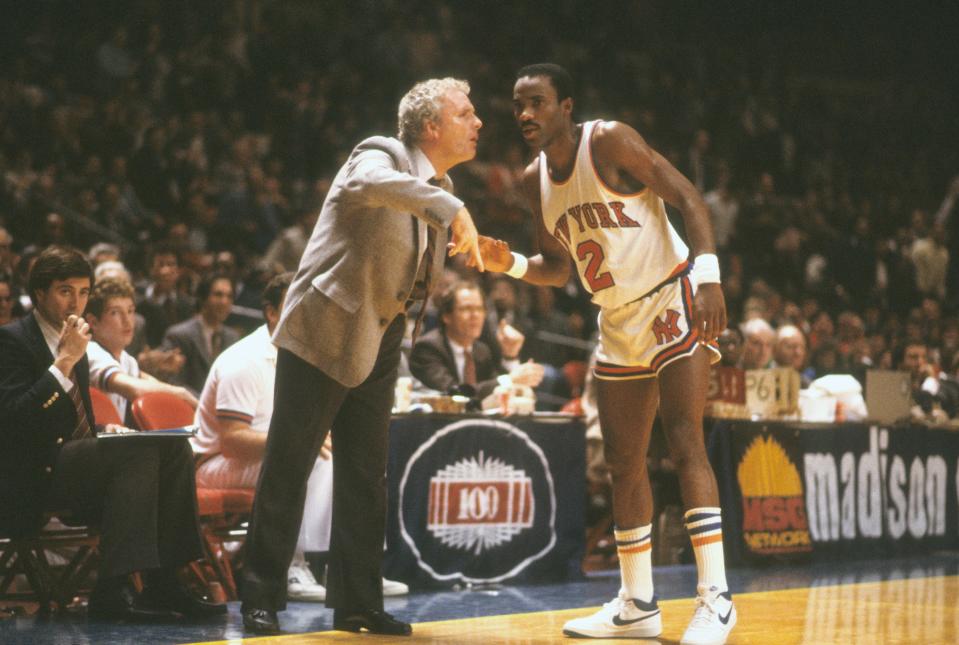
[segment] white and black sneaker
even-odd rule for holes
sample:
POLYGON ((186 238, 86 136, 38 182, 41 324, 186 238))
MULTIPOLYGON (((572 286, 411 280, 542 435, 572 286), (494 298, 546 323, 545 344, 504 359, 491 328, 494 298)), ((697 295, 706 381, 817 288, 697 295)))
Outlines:
POLYGON ((650 602, 627 598, 622 589, 619 595, 593 615, 568 621, 564 626, 563 633, 568 636, 594 638, 654 638, 662 633, 662 619, 655 595, 650 602))
POLYGON ((311 571, 306 563, 294 561, 290 566, 288 572, 288 580, 287 595, 289 600, 305 602, 324 602, 327 594, 325 587, 317 582, 311 571))
POLYGON ((728 635, 737 622, 737 614, 731 598, 731 594, 726 590, 720 591, 718 587, 714 586, 707 588, 699 587, 697 596, 695 613, 681 640, 681 645, 723 645, 726 641, 728 635))

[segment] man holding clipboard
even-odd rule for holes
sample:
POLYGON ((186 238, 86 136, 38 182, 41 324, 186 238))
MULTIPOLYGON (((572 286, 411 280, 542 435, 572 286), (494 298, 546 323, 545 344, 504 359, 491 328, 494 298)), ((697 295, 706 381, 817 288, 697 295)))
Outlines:
POLYGON ((38 256, 28 282, 34 313, 0 328, 0 521, 0 533, 16 537, 31 535, 42 526, 45 511, 69 511, 68 519, 97 526, 100 531, 100 568, 88 611, 90 618, 109 620, 165 620, 187 616, 196 618, 225 612, 225 606, 200 600, 187 592, 174 575, 178 568, 202 557, 196 509, 193 459, 189 443, 182 439, 101 441, 96 433, 127 429, 96 427, 89 395, 89 369, 85 351, 90 338, 89 327, 82 317, 92 284, 92 269, 80 251, 65 247, 49 247, 38 256), (129 585, 128 574, 141 571, 146 585, 139 595, 129 585))

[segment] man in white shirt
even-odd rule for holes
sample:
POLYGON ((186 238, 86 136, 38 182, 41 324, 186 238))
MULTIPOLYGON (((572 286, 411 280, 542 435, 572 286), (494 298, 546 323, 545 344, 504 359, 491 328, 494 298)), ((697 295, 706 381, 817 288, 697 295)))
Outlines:
POLYGON ((164 391, 172 393, 188 402, 195 408, 198 400, 185 388, 165 383, 142 371, 136 359, 125 350, 134 339, 135 319, 134 289, 128 281, 117 277, 108 277, 98 281, 91 292, 85 316, 92 333, 92 340, 87 346, 87 355, 90 365, 90 385, 107 393, 117 410, 119 417, 128 422, 129 404, 136 398, 148 392, 164 391))
MULTIPOLYGON (((200 487, 217 488, 255 488, 261 466, 273 409, 277 351, 271 340, 293 274, 286 273, 273 278, 263 291, 262 304, 266 324, 225 350, 214 362, 201 394, 195 418, 200 431, 191 441, 197 461, 197 482, 200 487)), ((291 600, 320 602, 326 600, 326 589, 316 581, 306 562, 304 551, 328 551, 332 508, 332 476, 331 445, 329 436, 320 451, 309 480, 304 516, 296 551, 288 573, 288 596, 291 600)), ((409 591, 403 583, 384 580, 384 595, 398 595, 409 591)))

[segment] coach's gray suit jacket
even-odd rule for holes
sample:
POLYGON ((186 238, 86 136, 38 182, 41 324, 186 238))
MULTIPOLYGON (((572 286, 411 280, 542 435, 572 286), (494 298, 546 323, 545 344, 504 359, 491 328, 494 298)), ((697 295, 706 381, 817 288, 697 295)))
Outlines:
POLYGON ((412 290, 423 251, 419 241, 419 219, 437 230, 436 250, 433 256, 432 277, 439 277, 445 256, 447 228, 463 203, 446 190, 451 188, 449 177, 444 177, 444 188, 435 187, 416 177, 415 154, 420 154, 393 138, 373 137, 359 143, 334 180, 290 288, 273 340, 274 344, 299 356, 348 388, 359 386, 372 371, 384 331, 393 319, 404 310, 412 290))

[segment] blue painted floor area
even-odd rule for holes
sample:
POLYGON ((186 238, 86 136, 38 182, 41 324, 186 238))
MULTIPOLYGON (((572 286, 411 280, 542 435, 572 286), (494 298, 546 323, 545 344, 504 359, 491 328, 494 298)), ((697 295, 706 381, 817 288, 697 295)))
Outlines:
MULTIPOLYGON (((619 588, 619 572, 602 572, 580 581, 561 584, 519 586, 502 585, 415 592, 406 597, 386 599, 386 610, 411 623, 597 606, 610 600, 619 588)), ((32 616, 15 616, 0 620, 0 643, 58 645, 115 644, 148 645, 238 639, 243 637, 238 603, 231 603, 228 615, 204 623, 155 625, 109 624, 87 621, 83 614, 73 616, 60 614, 47 618, 32 616)), ((959 552, 942 552, 917 557, 862 561, 843 561, 809 564, 789 564, 729 570, 728 578, 734 593, 949 575, 959 575, 959 552)), ((321 604, 290 603, 287 611, 279 614, 285 633, 322 632, 331 628, 332 612, 321 604)), ((653 576, 660 599, 693 597, 697 573, 692 565, 656 567, 653 576)))

